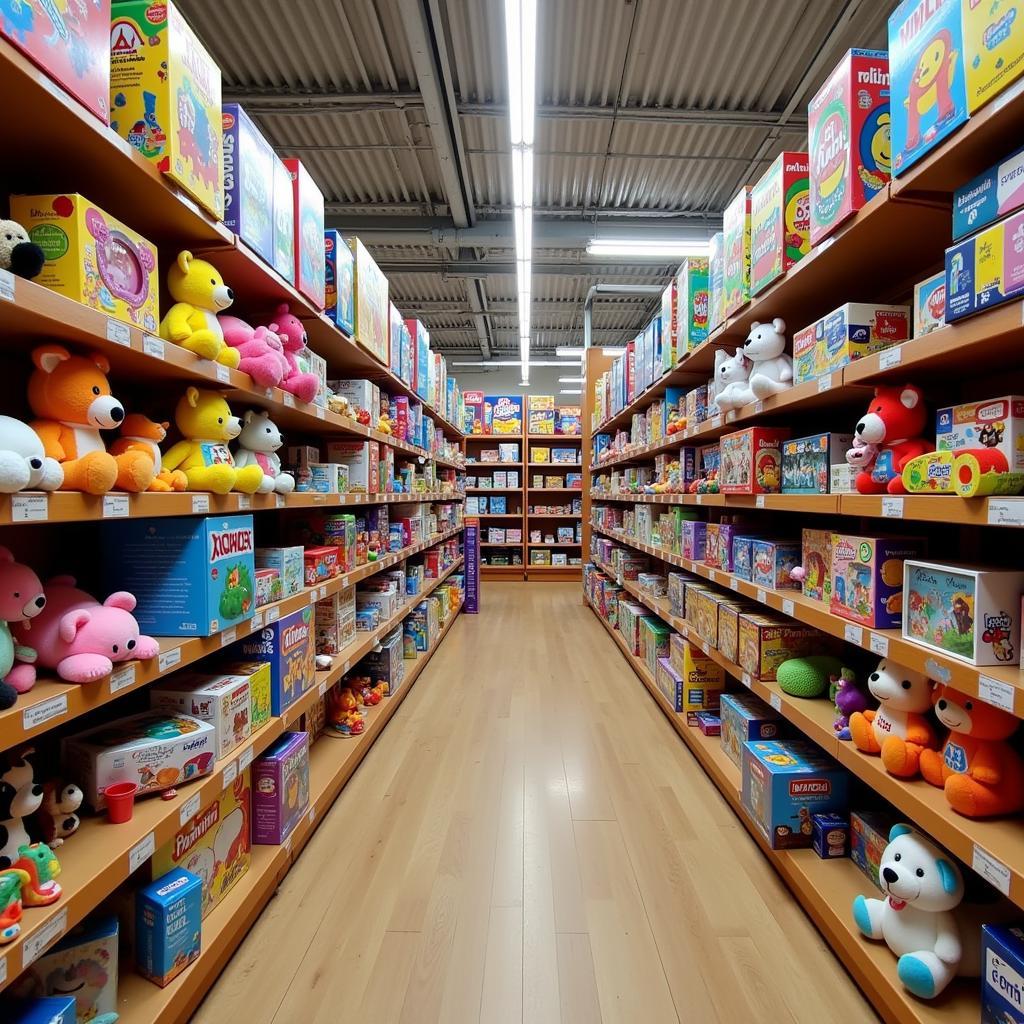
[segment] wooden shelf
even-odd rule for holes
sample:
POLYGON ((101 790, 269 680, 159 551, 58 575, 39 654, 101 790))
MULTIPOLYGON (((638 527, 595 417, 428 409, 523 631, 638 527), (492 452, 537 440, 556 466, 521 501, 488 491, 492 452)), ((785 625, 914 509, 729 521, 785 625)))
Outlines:
POLYGON ((566 488, 550 487, 535 488, 529 487, 528 494, 543 493, 581 493, 582 487, 570 487, 566 488))
POLYGON ((522 547, 524 542, 487 542, 483 541, 479 543, 481 548, 507 548, 522 547))
POLYGON ((559 442, 582 442, 583 439, 581 435, 542 434, 531 433, 526 435, 528 440, 533 441, 559 442))
POLYGON ((526 518, 533 519, 580 519, 582 514, 578 513, 528 513, 526 518))
POLYGON ((484 434, 472 433, 464 435, 467 442, 480 440, 485 441, 522 441, 524 437, 523 433, 507 434, 484 434))
POLYGON ((556 542, 531 542, 526 545, 530 548, 551 548, 555 547, 562 548, 578 548, 582 545, 578 542, 556 542))
POLYGON ((510 493, 517 493, 521 491, 523 487, 491 487, 487 488, 471 487, 466 487, 466 494, 510 493))
POLYGON ((518 520, 522 518, 522 514, 510 513, 506 513, 502 514, 498 513, 478 513, 475 518, 482 519, 505 519, 503 520, 513 519, 518 520))
POLYGON ((582 468, 582 463, 578 462, 569 463, 553 462, 531 462, 527 464, 530 468, 537 468, 559 470, 573 470, 582 468))

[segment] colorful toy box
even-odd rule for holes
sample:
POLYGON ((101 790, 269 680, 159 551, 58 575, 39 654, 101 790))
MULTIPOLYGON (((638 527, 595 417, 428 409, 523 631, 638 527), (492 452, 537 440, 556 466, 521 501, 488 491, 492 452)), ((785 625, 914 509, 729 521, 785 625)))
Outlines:
POLYGON ((788 659, 814 653, 822 653, 825 637, 815 629, 780 617, 750 612, 739 615, 738 660, 740 667, 754 678, 767 681, 774 680, 779 666, 788 659))
POLYGON ((984 448, 1002 454, 1009 472, 1024 472, 1024 396, 1011 395, 979 402, 966 403, 941 409, 936 414, 936 446, 938 450, 955 452, 975 448, 984 448))
POLYGON ((1024 27, 1021 9, 1015 4, 962 0, 961 4, 968 111, 973 114, 1020 76, 1024 68, 1024 27))
POLYGON ((731 551, 732 563, 732 572, 739 578, 749 582, 752 578, 753 570, 753 547, 754 537, 747 535, 735 535, 732 540, 731 551))
POLYGON ((139 602, 133 612, 143 632, 158 636, 208 636, 251 618, 255 611, 253 522, 251 514, 234 516, 131 519, 106 526, 103 546, 110 556, 104 559, 106 592, 124 588, 134 594, 139 602))
POLYGON ((12 196, 10 201, 11 216, 27 230, 31 240, 42 248, 46 261, 35 282, 62 295, 149 332, 157 332, 159 325, 159 285, 156 248, 149 241, 78 194, 12 196))
POLYGON ((325 263, 325 314, 346 334, 352 335, 355 329, 354 318, 354 256, 346 241, 336 229, 326 229, 324 233, 325 263))
POLYGON ((272 170, 272 186, 274 223, 273 238, 273 266, 276 272, 290 283, 294 285, 295 273, 295 239, 296 235, 293 187, 290 173, 282 160, 275 155, 272 170))
MULTIPOLYGON (((353 324, 355 341, 386 367, 389 363, 389 347, 390 335, 388 281, 359 238, 350 238, 346 240, 353 256, 354 278, 353 324)), ((425 393, 416 388, 421 397, 425 397, 425 393)))
POLYGON ((721 694, 725 687, 725 677, 723 668, 686 640, 681 638, 679 643, 673 645, 671 658, 662 658, 658 666, 660 672, 665 662, 672 671, 663 673, 665 682, 671 681, 675 683, 670 692, 659 681, 659 687, 677 712, 686 714, 689 725, 696 724, 691 720, 699 710, 717 711, 721 694))
POLYGON ((305 732, 286 732, 260 757, 252 763, 252 842, 256 845, 278 845, 283 844, 306 812, 309 805, 309 735, 305 732))
POLYGON ((893 175, 900 175, 965 122, 968 116, 961 17, 962 0, 931 0, 927 4, 917 0, 904 0, 890 15, 888 23, 888 47, 891 93, 891 154, 893 175))
POLYGON ((706 553, 706 532, 708 524, 702 521, 684 520, 682 524, 680 551, 683 557, 695 561, 703 561, 706 553))
POLYGON ((406 325, 409 330, 413 369, 412 380, 412 386, 421 399, 427 400, 429 395, 429 377, 428 370, 430 362, 429 333, 424 325, 417 319, 406 319, 406 325))
POLYGON ((881 351, 910 338, 910 307, 861 303, 846 303, 823 318, 815 336, 821 341, 815 353, 815 376, 834 371, 870 354, 881 351))
POLYGON ((150 708, 171 715, 186 715, 208 723, 215 729, 215 755, 218 760, 225 757, 251 734, 250 710, 251 704, 248 680, 242 676, 204 673, 185 673, 174 677, 170 682, 149 688, 150 708))
POLYGON ((828 604, 831 598, 832 544, 833 535, 831 531, 808 528, 804 528, 802 532, 801 549, 801 565, 804 571, 802 590, 804 596, 828 604))
POLYGON ((211 773, 216 759, 216 740, 214 727, 208 723, 183 715, 152 711, 131 716, 87 730, 64 740, 64 760, 82 789, 87 803, 97 811, 105 806, 103 791, 109 786, 119 782, 133 782, 139 785, 138 796, 158 792, 211 773))
MULTIPOLYGON (((555 400, 553 395, 529 395, 528 400, 528 433, 533 434, 554 434, 555 420, 555 400)), ((545 461, 532 454, 531 461, 545 461)))
POLYGON ((77 1024, 76 999, 69 996, 54 996, 52 997, 37 997, 24 1001, 16 1001, 5 1008, 12 1015, 8 1024, 77 1024))
POLYGON ((164 875, 175 869, 184 869, 201 880, 201 911, 203 918, 220 903, 233 886, 248 871, 251 860, 251 784, 250 769, 246 768, 210 802, 184 823, 174 837, 157 850, 151 860, 154 875, 164 875))
POLYGON ((331 460, 347 468, 348 480, 348 492, 364 494, 375 494, 380 492, 380 444, 376 441, 366 441, 352 440, 346 441, 331 442, 329 449, 331 460))
POLYGON ((324 200, 323 195, 300 160, 296 158, 285 158, 283 162, 291 178, 295 240, 294 250, 295 270, 294 282, 297 289, 310 300, 316 309, 323 310, 325 303, 324 200))
POLYGON ((274 265, 274 212, 273 179, 275 155, 273 149, 239 104, 229 103, 222 106, 224 209, 224 223, 269 264, 274 265))
POLYGON ((1021 147, 953 192, 953 239, 958 240, 987 226, 1009 215, 1024 206, 1024 147, 1021 147))
POLYGON ((257 568, 254 573, 255 591, 255 601, 257 609, 282 599, 283 594, 280 575, 277 569, 269 568, 257 568))
POLYGON ((811 847, 813 830, 811 816, 815 813, 841 813, 846 811, 848 773, 809 742, 798 741, 758 740, 744 743, 742 762, 741 805, 773 850, 811 847))
POLYGON ((750 740, 772 740, 779 736, 785 723, 779 714, 753 694, 745 693, 722 693, 720 701, 719 716, 721 724, 721 741, 724 751, 737 766, 741 766, 744 744, 750 740))
POLYGON ((778 493, 781 487, 782 443, 791 436, 788 428, 751 427, 731 434, 724 435, 720 440, 722 467, 720 487, 723 493, 778 493))
POLYGON ((180 868, 175 868, 136 893, 135 944, 136 967, 140 974, 162 987, 166 986, 200 955, 203 887, 200 877, 180 868))
POLYGON ((245 680, 248 685, 250 696, 250 711, 251 733, 255 734, 260 729, 268 722, 271 716, 271 669, 269 663, 260 661, 235 661, 229 660, 219 665, 222 670, 245 680))
POLYGON ((945 311, 946 279, 944 271, 915 284, 914 291, 913 313, 914 319, 914 337, 920 337, 945 326, 945 311))
POLYGON ((814 379, 818 376, 818 364, 824 364, 824 357, 817 354, 821 344, 818 333, 823 321, 817 321, 795 332, 792 339, 793 350, 792 354, 793 364, 794 384, 798 385, 814 379))
POLYGON ((790 571, 800 563, 801 551, 800 543, 763 539, 754 539, 752 546, 752 575, 751 580, 756 586, 779 589, 799 589, 800 584, 790 578, 790 571))
POLYGON ((523 433, 523 402, 521 396, 486 396, 484 404, 484 433, 506 435, 523 433))
POLYGON ((890 177, 889 72, 887 52, 852 49, 846 54, 811 101, 808 108, 810 203, 810 241, 812 246, 819 244, 842 223, 883 189, 890 177))
MULTIPOLYGON (((691 256, 683 260, 676 279, 676 306, 677 326, 675 359, 679 359, 707 339, 709 332, 709 258, 691 256)), ((665 333, 663 325, 662 334, 662 352, 665 348, 664 338, 665 333)))
POLYGON ((953 563, 943 564, 909 560, 904 563, 903 618, 903 637, 923 646, 932 648, 972 665, 985 666, 1019 664, 1021 635, 1021 595, 1024 590, 1024 572, 998 569, 983 569, 953 563))
POLYGON ((873 537, 832 534, 832 545, 830 613, 873 628, 897 628, 901 625, 904 583, 903 560, 917 558, 924 553, 925 543, 922 539, 891 536, 873 537))
POLYGON ((315 619, 316 641, 316 654, 333 655, 341 653, 355 638, 355 591, 352 586, 334 593, 316 604, 315 619))
POLYGON ((754 609, 749 602, 727 599, 718 601, 718 627, 717 648, 723 657, 734 663, 738 662, 739 628, 739 616, 754 609))
POLYGON ((982 965, 981 1024, 1024 1024, 1024 931, 1019 927, 985 924, 982 928, 982 965))
POLYGON ((892 826, 901 820, 891 813, 872 811, 862 812, 853 810, 850 814, 850 858, 868 879, 880 890, 880 865, 882 854, 889 841, 888 837, 892 826))
POLYGON ((809 251, 809 199, 808 154, 796 152, 781 152, 751 191, 751 294, 756 295, 784 274, 809 251))
POLYGON ((947 249, 945 256, 946 299, 945 314, 947 322, 952 322, 1009 300, 1024 292, 1024 247, 1020 244, 1024 233, 1024 210, 992 225, 947 249))
POLYGON ((110 34, 110 126, 189 194, 201 206, 218 218, 224 216, 220 71, 172 1, 155 3, 148 0, 120 0, 112 4, 110 34))
POLYGON ((291 546, 289 547, 260 547, 255 549, 254 560, 257 569, 268 568, 277 570, 281 581, 281 597, 289 597, 303 589, 303 546, 291 546))
POLYGON ((831 813, 814 813, 812 817, 812 847, 820 858, 825 859, 843 858, 847 856, 849 850, 850 824, 848 816, 831 813))
POLYGON ((827 432, 787 441, 782 444, 782 494, 824 494, 830 491, 832 466, 845 463, 845 453, 852 445, 852 435, 827 432))
POLYGON ((725 240, 723 232, 716 232, 709 241, 709 257, 708 286, 709 304, 708 327, 709 334, 725 321, 725 299, 724 282, 725 260, 725 240))
POLYGON ((662 328, 662 338, 660 372, 664 373, 671 369, 684 350, 678 342, 679 327, 678 287, 676 279, 672 279, 662 292, 661 314, 662 328))
POLYGON ((314 587, 327 580, 334 577, 339 572, 339 549, 335 546, 317 546, 304 549, 304 583, 306 587, 314 587))
POLYGON ((279 716, 315 683, 313 624, 314 607, 309 606, 266 625, 237 643, 237 654, 246 659, 267 662, 270 666, 272 715, 279 716))
POLYGON ((744 186, 723 212, 723 246, 724 260, 722 286, 724 297, 724 319, 743 307, 750 300, 751 243, 751 186, 744 186))

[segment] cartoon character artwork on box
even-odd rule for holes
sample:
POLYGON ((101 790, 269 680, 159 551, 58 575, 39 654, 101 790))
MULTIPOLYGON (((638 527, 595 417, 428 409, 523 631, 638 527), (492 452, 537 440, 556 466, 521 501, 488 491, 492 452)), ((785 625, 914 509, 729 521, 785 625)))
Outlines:
POLYGON ((832 534, 832 589, 830 608, 831 613, 873 628, 895 628, 900 626, 902 617, 905 559, 918 557, 924 549, 924 542, 920 538, 855 536, 832 534))
POLYGON ((290 283, 295 284, 295 248, 294 205, 291 175, 281 159, 275 153, 272 171, 273 220, 274 218, 272 264, 277 273, 290 283))
POLYGON ((753 189, 751 196, 751 293, 757 295, 809 252, 809 203, 808 158, 806 153, 781 152, 753 189))
POLYGON ((801 584, 803 594, 811 599, 828 603, 831 599, 832 534, 830 531, 805 528, 802 532, 801 557, 801 565, 794 576, 801 584))
POLYGON ((315 683, 314 660, 315 656, 314 607, 310 606, 292 613, 266 626, 239 642, 238 649, 244 658, 268 662, 271 667, 271 701, 273 714, 279 716, 315 683))
MULTIPOLYGON (((350 335, 354 333, 354 257, 352 251, 336 229, 327 229, 324 233, 325 257, 325 313, 341 330, 350 335)), ((394 357, 394 344, 392 343, 392 360, 394 357)))
POLYGON ((751 252, 751 186, 744 186, 723 213, 724 255, 722 285, 724 300, 724 319, 747 304, 750 298, 751 252))
POLYGON ((273 163, 276 158, 273 149, 242 107, 236 103, 229 103, 222 106, 224 206, 224 223, 269 264, 273 264, 273 163))
POLYGON ((486 396, 484 409, 485 417, 485 433, 498 434, 520 434, 523 430, 523 402, 520 396, 486 396))
POLYGON ((309 735, 304 732, 285 732, 268 751, 254 762, 252 778, 253 808, 252 842, 258 845, 279 845, 286 840, 305 813, 309 803, 309 735))
POLYGON ((1024 15, 1019 4, 1010 0, 964 0, 959 5, 962 19, 968 107, 971 115, 1000 93, 1024 72, 1024 15))

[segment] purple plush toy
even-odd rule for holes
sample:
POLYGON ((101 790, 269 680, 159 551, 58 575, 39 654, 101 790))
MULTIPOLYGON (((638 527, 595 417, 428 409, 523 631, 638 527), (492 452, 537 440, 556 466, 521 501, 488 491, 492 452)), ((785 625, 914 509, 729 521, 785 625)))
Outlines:
POLYGON ((834 720, 833 727, 840 740, 851 740, 849 725, 850 716, 857 712, 862 712, 871 707, 871 702, 866 691, 858 685, 855 673, 851 669, 843 668, 838 676, 834 675, 830 677, 830 697, 833 699, 838 717, 834 720))

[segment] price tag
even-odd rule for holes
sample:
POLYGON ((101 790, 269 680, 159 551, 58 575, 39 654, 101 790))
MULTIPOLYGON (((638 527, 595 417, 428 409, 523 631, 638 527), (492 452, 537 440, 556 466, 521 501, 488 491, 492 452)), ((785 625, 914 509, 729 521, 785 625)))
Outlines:
POLYGON ((988 502, 987 519, 988 525, 1013 526, 1017 527, 1024 526, 1024 499, 1017 498, 1005 499, 997 499, 989 498, 988 502))
POLYGON ((158 657, 158 667, 160 672, 164 672, 180 663, 181 659, 181 647, 176 647, 160 653, 158 657))
POLYGON ((696 496, 696 502, 699 506, 703 504, 704 495, 699 493, 696 496))
POLYGON ((861 626, 852 624, 847 624, 844 629, 844 639, 848 642, 856 645, 861 646, 863 642, 863 630, 861 626))
POLYGON ((871 633, 869 640, 869 648, 872 652, 880 657, 884 658, 888 656, 889 640, 885 635, 878 633, 871 633))
POLYGON ((110 341, 120 345, 130 347, 131 341, 131 331, 128 324, 112 318, 108 318, 106 328, 106 337, 110 341))
POLYGON ((309 592, 309 604, 315 604, 319 598, 318 597, 318 590, 314 586, 309 592))
POLYGON ((251 509, 252 505, 251 496, 246 494, 238 494, 238 507, 239 511, 246 511, 251 509))
POLYGON ((832 378, 831 374, 827 374, 818 378, 817 383, 817 389, 818 393, 823 393, 832 389, 832 378))
POLYGON ((322 585, 319 589, 319 599, 324 600, 327 596, 327 592, 328 590, 327 585, 322 585))
POLYGON ((20 522, 46 521, 48 517, 48 494, 11 494, 11 521, 15 523, 20 522))
POLYGON ((249 747, 240 754, 238 760, 238 768, 239 772, 244 771, 251 763, 254 756, 254 752, 252 747, 249 747))
POLYGON ((15 277, 10 271, 4 270, 0 270, 0 300, 13 302, 15 298, 15 277))
POLYGON ((286 839, 283 845, 289 857, 292 852, 293 840, 293 836, 290 834, 286 839))
POLYGON ((124 518, 129 516, 129 500, 127 495, 105 495, 103 498, 102 511, 103 518, 124 518))
POLYGON ((765 590, 761 588, 758 588, 756 594, 756 600, 761 603, 767 603, 767 595, 765 590))
POLYGON ((28 730, 66 714, 68 709, 67 695, 61 694, 24 709, 22 715, 23 729, 28 730))
POLYGON ((238 766, 237 761, 233 760, 224 769, 222 781, 222 789, 225 789, 229 786, 236 780, 238 773, 238 766))
POLYGON ((782 604, 782 613, 793 618, 795 610, 794 602, 790 599, 783 599, 782 604))
POLYGON ((770 693, 769 700, 770 706, 777 711, 781 711, 782 705, 781 696, 777 693, 770 693))
POLYGON ((309 808, 308 815, 308 821, 311 825, 315 820, 316 814, 316 810, 315 805, 309 808))
POLYGON ((280 615, 280 609, 277 605, 268 607, 266 614, 266 620, 267 624, 277 621, 280 615))
POLYGON ((132 687, 136 681, 136 667, 134 663, 130 663, 111 673, 110 678, 110 694, 113 695, 125 689, 132 687))
POLYGON ((295 408, 295 399, 293 394, 289 392, 285 391, 283 394, 283 403, 285 407, 295 408))
POLYGON ((350 669, 351 665, 351 660, 346 660, 343 666, 343 673, 347 673, 350 669))
POLYGON ((145 335, 143 342, 143 349, 144 353, 159 360, 163 360, 165 356, 165 349, 163 340, 152 335, 145 335))
POLYGON ((713 428, 718 428, 722 426, 722 419, 721 415, 716 415, 711 418, 711 424, 713 428))
POLYGON ((284 508, 286 504, 285 496, 281 495, 275 495, 275 507, 278 509, 284 508))
POLYGON ((22 944, 22 968, 26 969, 58 938, 63 934, 67 927, 67 908, 65 907, 43 926, 25 938, 22 944))
POLYGON ((879 354, 879 367, 883 370, 889 369, 900 365, 902 360, 902 350, 901 346, 896 346, 885 350, 879 354))
POLYGON ((713 581, 717 581, 716 569, 709 569, 708 574, 708 578, 713 581))
POLYGON ((325 418, 325 411, 323 407, 317 405, 313 408, 315 408, 315 414, 317 418, 321 420, 325 418))
POLYGON ((183 826, 200 811, 201 803, 201 793, 197 792, 181 805, 179 812, 179 825, 183 826))
POLYGON ((752 678, 750 672, 744 672, 741 677, 741 681, 744 686, 749 689, 752 685, 752 678))
POLYGON ((1011 875, 1008 867, 976 844, 973 845, 972 869, 1005 895, 1009 895, 1011 875))
POLYGON ((230 374, 229 369, 226 365, 219 363, 215 363, 215 371, 216 379, 222 383, 228 383, 230 380, 230 374))
POLYGON ((153 855, 155 851, 155 833, 151 832, 132 848, 129 853, 129 873, 134 873, 140 866, 148 861, 153 855))
POLYGON ((881 505, 882 516, 888 518, 903 518, 904 502, 903 497, 883 497, 881 505))
POLYGON ((978 690, 980 698, 986 702, 1001 709, 1012 713, 1014 709, 1014 686, 984 675, 979 675, 978 690))
POLYGON ((204 514, 209 512, 210 506, 210 499, 208 494, 194 494, 192 497, 192 510, 193 514, 204 514))
POLYGON ((263 627, 263 612, 258 610, 254 615, 251 621, 251 631, 255 632, 263 627))
POLYGON ((755 501, 755 506, 758 508, 765 508, 765 494, 757 494, 755 501))
POLYGON ((755 414, 760 414, 764 412, 764 404, 763 400, 758 399, 755 403, 754 408, 755 414))
POLYGON ((233 627, 220 633, 220 639, 221 647, 223 648, 235 642, 237 638, 237 627, 233 627))
POLYGON ((318 696, 322 698, 326 695, 327 687, 326 682, 321 682, 318 687, 318 696))
POLYGON ((734 591, 739 591, 739 580, 737 577, 731 576, 729 580, 729 584, 730 588, 734 591))

